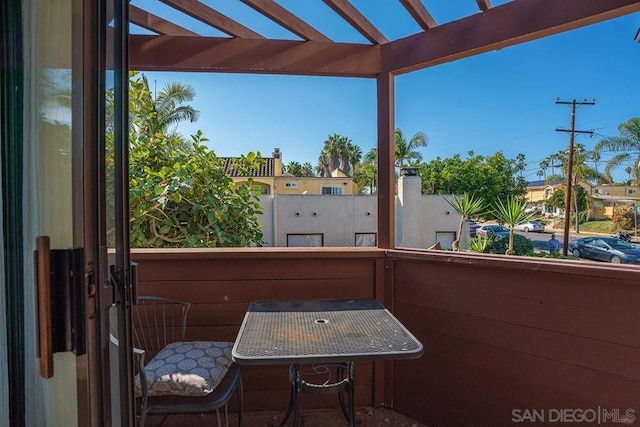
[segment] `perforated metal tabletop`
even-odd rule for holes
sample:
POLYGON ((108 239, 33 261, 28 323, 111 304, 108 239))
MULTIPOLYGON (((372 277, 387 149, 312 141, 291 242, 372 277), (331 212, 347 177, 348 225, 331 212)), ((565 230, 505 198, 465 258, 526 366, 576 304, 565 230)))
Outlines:
POLYGON ((235 362, 242 365, 255 365, 303 363, 322 363, 373 360, 408 359, 421 357, 424 347, 381 303, 373 299, 325 299, 319 300, 257 301, 250 304, 232 350, 232 357, 235 362))

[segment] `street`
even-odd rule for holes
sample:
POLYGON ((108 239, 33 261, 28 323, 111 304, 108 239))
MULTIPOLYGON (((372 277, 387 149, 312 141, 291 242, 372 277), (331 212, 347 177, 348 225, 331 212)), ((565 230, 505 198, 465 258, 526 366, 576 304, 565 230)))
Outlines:
MULTIPOLYGON (((527 233, 518 231, 515 232, 528 238, 532 241, 535 250, 548 252, 547 242, 551 237, 552 233, 556 235, 556 239, 560 241, 561 245, 561 252, 564 240, 564 235, 563 231, 547 229, 543 233, 535 232, 531 232, 527 233)), ((569 242, 578 238, 596 236, 611 236, 607 234, 593 233, 584 232, 576 233, 574 231, 570 231, 569 242)), ((636 243, 633 240, 632 243, 636 243)))

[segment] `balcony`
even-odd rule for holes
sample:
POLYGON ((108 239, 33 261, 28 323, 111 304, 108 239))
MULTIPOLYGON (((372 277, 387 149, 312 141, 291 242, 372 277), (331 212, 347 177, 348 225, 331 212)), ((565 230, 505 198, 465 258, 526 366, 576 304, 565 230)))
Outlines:
MULTIPOLYGON (((568 265, 561 261, 542 262, 525 258, 375 249, 338 248, 314 249, 263 248, 222 250, 133 250, 132 259, 138 263, 140 293, 192 301, 187 338, 193 340, 205 339, 234 340, 249 302, 260 299, 311 298, 378 298, 425 344, 425 356, 416 360, 357 364, 356 405, 362 409, 384 407, 409 416, 408 421, 440 425, 506 425, 525 415, 559 416, 568 410, 581 409, 587 417, 600 410, 611 420, 635 419, 640 391, 640 375, 637 366, 640 356, 640 287, 629 269, 587 262, 568 265)), ((289 386, 286 366, 252 367, 243 368, 245 409, 252 417, 280 415, 288 400, 289 386)), ((337 408, 335 396, 309 396, 303 403, 310 426, 327 410, 337 408)))

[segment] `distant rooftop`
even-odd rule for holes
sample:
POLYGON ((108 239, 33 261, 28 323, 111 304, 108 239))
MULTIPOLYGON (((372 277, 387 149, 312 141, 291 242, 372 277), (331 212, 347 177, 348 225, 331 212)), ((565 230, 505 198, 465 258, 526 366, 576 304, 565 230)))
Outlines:
POLYGON ((224 170, 226 174, 232 177, 275 177, 275 158, 272 157, 268 158, 264 158, 264 163, 260 165, 259 169, 252 170, 248 173, 240 173, 236 166, 236 161, 239 159, 235 157, 220 157, 224 162, 224 170))

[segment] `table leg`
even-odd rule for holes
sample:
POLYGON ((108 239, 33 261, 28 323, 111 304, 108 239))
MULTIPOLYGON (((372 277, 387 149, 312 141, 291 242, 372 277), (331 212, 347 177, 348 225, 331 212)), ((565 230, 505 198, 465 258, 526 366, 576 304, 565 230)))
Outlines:
POLYGON ((339 389, 338 396, 341 410, 348 422, 350 427, 355 427, 356 424, 360 424, 360 420, 356 419, 355 402, 355 389, 354 385, 355 375, 355 367, 353 362, 347 362, 338 366, 336 371, 339 378, 344 378, 336 384, 324 385, 316 385, 304 382, 301 373, 301 365, 297 364, 290 365, 289 373, 289 377, 291 384, 291 391, 289 403, 287 410, 279 426, 284 427, 291 415, 293 415, 293 427, 299 427, 301 420, 301 393, 306 390, 306 392, 314 394, 331 392, 332 388, 339 389), (345 392, 347 395, 347 402, 345 402, 345 392))
POLYGON ((355 391, 354 383, 355 377, 355 370, 353 362, 348 362, 345 366, 338 367, 338 375, 342 377, 344 374, 343 369, 347 369, 348 386, 346 391, 348 400, 348 408, 345 403, 344 396, 344 392, 340 392, 338 396, 341 409, 345 417, 348 421, 350 427, 355 427, 355 424, 360 424, 360 420, 355 417, 355 396, 354 398, 355 391))
POLYGON ((292 364, 290 367, 289 374, 291 385, 291 391, 289 403, 287 410, 279 426, 279 427, 283 427, 286 423, 293 412, 293 425, 297 427, 300 423, 301 412, 300 409, 300 386, 301 382, 300 371, 300 364, 292 364))

